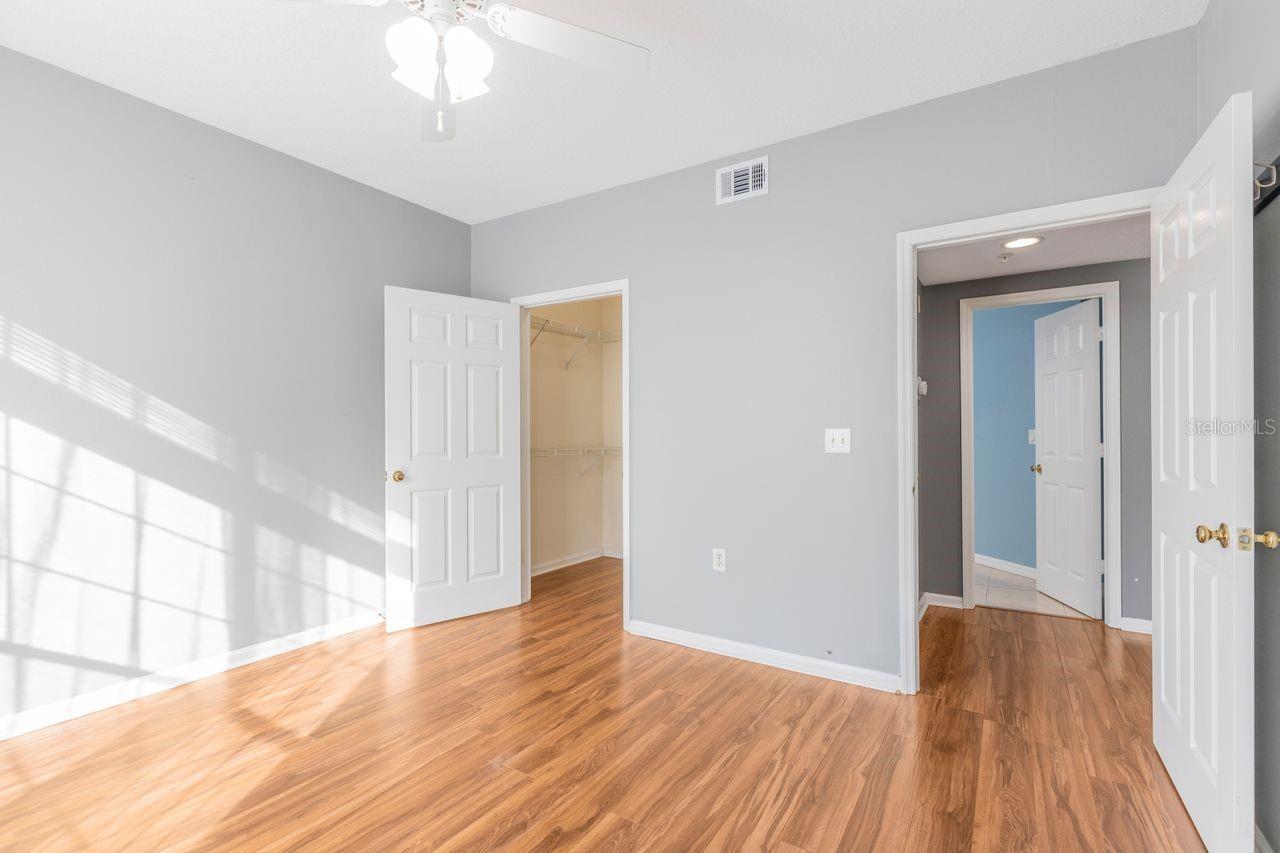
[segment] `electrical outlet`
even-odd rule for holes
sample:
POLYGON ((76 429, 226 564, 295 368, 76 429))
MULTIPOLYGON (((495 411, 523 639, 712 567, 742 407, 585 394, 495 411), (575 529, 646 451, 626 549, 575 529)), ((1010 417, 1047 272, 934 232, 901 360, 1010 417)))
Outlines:
POLYGON ((851 430, 847 428, 827 428, 825 431, 825 453, 842 453, 847 454, 851 452, 851 430))
POLYGON ((727 561, 726 550, 722 548, 713 548, 712 553, 712 571, 724 573, 727 569, 727 561))

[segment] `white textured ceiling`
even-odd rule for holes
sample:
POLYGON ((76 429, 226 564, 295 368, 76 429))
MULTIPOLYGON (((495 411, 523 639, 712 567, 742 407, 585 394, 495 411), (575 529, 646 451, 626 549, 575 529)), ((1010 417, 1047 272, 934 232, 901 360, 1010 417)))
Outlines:
POLYGON ((263 0, 4 0, 0 5, 0 44, 472 224, 662 173, 925 100, 1009 78, 1192 25, 1198 21, 1208 0, 843 0, 772 2, 761 0, 611 0, 524 0, 524 6, 652 48, 652 72, 640 81, 619 79, 495 38, 481 25, 476 31, 495 45, 496 61, 489 94, 460 106, 457 140, 432 146, 419 143, 416 96, 392 81, 383 36, 388 25, 408 15, 396 2, 377 8, 263 0))
POLYGON ((1144 214, 1126 218, 1049 230, 1042 229, 1031 233, 1045 240, 1036 246, 1018 250, 1007 250, 1002 245, 1012 237, 1008 236, 920 251, 917 257, 917 275, 923 285, 971 281, 1001 276, 1150 257, 1150 216, 1144 214), (999 260, 1002 254, 1010 255, 1007 261, 999 260))

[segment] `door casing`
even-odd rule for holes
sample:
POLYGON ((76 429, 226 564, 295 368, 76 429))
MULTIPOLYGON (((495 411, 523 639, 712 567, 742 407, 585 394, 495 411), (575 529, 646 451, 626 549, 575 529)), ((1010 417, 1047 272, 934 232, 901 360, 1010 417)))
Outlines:
MULTIPOLYGON (((919 690, 919 637, 917 624, 920 602, 918 571, 918 502, 915 490, 918 468, 917 387, 917 250, 972 242, 1040 230, 1107 221, 1149 213, 1160 188, 1152 188, 901 232, 897 236, 897 284, 896 293, 897 347, 895 376, 897 410, 899 603, 899 663, 903 693, 914 694, 919 690)), ((1119 501, 1108 501, 1107 523, 1110 528, 1112 507, 1118 512, 1119 501)))
POLYGON ((630 433, 629 378, 629 279, 620 279, 594 284, 514 297, 510 302, 520 307, 521 347, 521 445, 523 476, 521 503, 521 558, 522 602, 528 602, 531 596, 532 558, 531 535, 531 508, 530 431, 531 417, 530 396, 531 378, 529 353, 530 335, 528 316, 530 310, 537 307, 618 296, 622 298, 622 362, 623 504, 622 521, 623 553, 623 629, 630 631, 630 483, 630 462, 632 453, 630 433))
POLYGON ((1098 283, 962 299, 960 305, 962 535, 963 607, 975 607, 975 541, 973 369, 973 313, 977 310, 1095 298, 1101 298, 1103 307, 1103 408, 1104 477, 1103 490, 1106 519, 1103 547, 1105 586, 1104 616, 1107 626, 1132 630, 1139 627, 1131 620, 1126 625, 1121 623, 1121 511, 1120 362, 1121 342, 1119 281, 1098 283))

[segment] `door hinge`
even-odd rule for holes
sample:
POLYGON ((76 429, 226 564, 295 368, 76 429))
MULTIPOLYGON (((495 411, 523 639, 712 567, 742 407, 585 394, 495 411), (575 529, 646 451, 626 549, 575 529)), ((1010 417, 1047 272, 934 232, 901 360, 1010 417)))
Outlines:
POLYGON ((1101 327, 1098 328, 1097 340, 1101 343, 1104 339, 1104 329, 1101 327))
POLYGON ((1105 456, 1105 442, 1099 442, 1098 447, 1099 454, 1105 456))
POLYGON ((922 312, 922 298, 921 294, 917 293, 916 296, 916 309, 918 314, 922 312))

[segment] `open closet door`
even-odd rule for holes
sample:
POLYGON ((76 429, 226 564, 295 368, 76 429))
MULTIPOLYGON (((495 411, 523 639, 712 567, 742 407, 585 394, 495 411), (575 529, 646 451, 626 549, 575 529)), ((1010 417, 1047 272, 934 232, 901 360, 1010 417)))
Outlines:
POLYGON ((1233 95, 1158 197, 1151 210, 1151 292, 1153 501, 1153 720, 1155 745, 1209 851, 1245 851, 1254 849, 1254 563, 1250 528, 1254 527, 1253 433, 1246 428, 1253 418, 1252 135, 1251 96, 1233 95))
POLYGON ((388 286, 385 295, 386 564, 387 630, 392 631, 521 604, 520 332, 518 326, 519 308, 509 304, 388 286))

